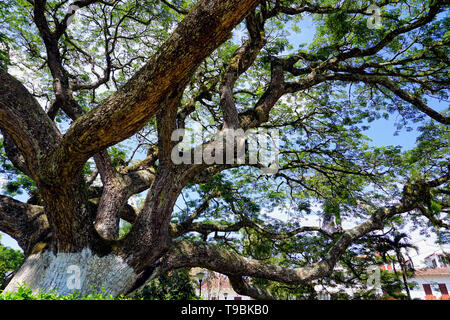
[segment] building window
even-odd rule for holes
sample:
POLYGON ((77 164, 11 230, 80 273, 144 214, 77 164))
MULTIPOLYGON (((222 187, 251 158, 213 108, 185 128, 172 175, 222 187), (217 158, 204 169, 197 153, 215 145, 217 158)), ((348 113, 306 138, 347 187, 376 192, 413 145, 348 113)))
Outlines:
POLYGON ((430 284, 423 284, 423 287, 426 295, 432 295, 432 290, 430 284))
POLYGON ((437 264, 435 259, 433 259, 432 262, 432 268, 437 268, 437 264))
POLYGON ((447 284, 438 284, 439 286, 440 291, 442 295, 448 295, 448 291, 446 285, 447 284))

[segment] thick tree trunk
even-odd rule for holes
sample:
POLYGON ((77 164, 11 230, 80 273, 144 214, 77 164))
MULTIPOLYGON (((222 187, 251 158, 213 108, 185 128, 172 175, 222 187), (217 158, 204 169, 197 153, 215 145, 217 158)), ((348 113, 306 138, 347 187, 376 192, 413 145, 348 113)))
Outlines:
MULTIPOLYGON (((216 225, 194 222, 198 215, 183 222, 172 233, 171 218, 176 200, 187 183, 197 182, 217 168, 207 165, 174 166, 170 157, 174 144, 170 135, 186 118, 186 113, 180 117, 178 112, 184 91, 200 66, 219 46, 232 36, 232 31, 245 17, 250 38, 234 54, 219 85, 219 107, 223 112, 224 128, 257 128, 269 119, 270 112, 283 95, 309 89, 318 84, 328 81, 358 82, 381 85, 441 123, 449 123, 449 119, 429 108, 421 100, 406 93, 389 79, 344 65, 346 60, 375 55, 398 36, 428 24, 441 10, 441 1, 431 5, 429 12, 414 22, 390 32, 378 44, 364 49, 356 48, 342 52, 325 61, 305 53, 285 58, 271 57, 270 82, 254 107, 241 113, 236 108, 233 90, 240 76, 250 68, 265 43, 264 22, 284 10, 277 1, 274 6, 258 0, 199 0, 160 48, 127 83, 85 115, 74 99, 58 44, 67 26, 67 20, 57 24, 54 33, 46 17, 46 1, 32 1, 34 20, 47 50, 47 63, 53 77, 56 100, 48 115, 35 98, 20 82, 0 69, 0 125, 6 152, 10 160, 36 183, 43 207, 24 204, 6 197, 0 197, 0 228, 18 240, 26 255, 26 260, 5 290, 14 292, 22 284, 32 287, 34 291, 54 291, 59 294, 104 292, 115 296, 128 293, 159 272, 184 267, 203 267, 229 275, 236 290, 267 300, 272 297, 246 283, 242 277, 249 276, 298 285, 322 277, 329 277, 338 260, 355 240, 384 226, 384 221, 395 215, 420 208, 416 203, 429 203, 430 189, 441 185, 449 179, 448 175, 426 183, 406 186, 401 204, 378 209, 366 221, 354 228, 342 231, 322 260, 310 266, 291 269, 246 257, 207 243, 177 242, 172 240, 188 232, 199 232, 206 238, 211 232, 233 231, 248 226, 270 239, 289 237, 301 232, 276 233, 264 231, 241 213, 242 221, 230 226, 216 225), (115 169, 105 149, 129 138, 147 125, 155 115, 157 119, 158 145, 152 165, 137 171, 124 173, 115 169), (122 239, 118 237, 119 222, 128 197, 149 188, 144 207, 138 214, 132 210, 128 216, 133 225, 128 235, 122 239), (94 156, 104 187, 97 207, 92 204, 82 171, 87 160, 94 156), (74 121, 63 135, 53 121, 59 107, 74 121), (310 66, 300 69, 294 66, 301 60, 310 66), (251 12, 260 3, 260 10, 251 12)), ((328 12, 328 8, 317 8, 306 5, 293 10, 299 12, 328 12)), ((205 90, 214 94, 216 84, 210 83, 205 90)), ((83 1, 85 7, 98 1, 83 1)), ((239 215, 230 200, 233 213, 239 215)), ((222 165, 217 172, 228 168, 222 165)), ((201 88, 199 97, 205 93, 201 88)))
POLYGON ((96 211, 89 206, 87 190, 81 176, 75 177, 70 181, 59 181, 56 179, 49 179, 49 183, 45 185, 39 183, 39 190, 45 204, 45 209, 51 229, 52 235, 51 249, 57 252, 75 252, 80 251, 89 245, 97 246, 96 240, 101 239, 96 234, 93 223, 96 211))
MULTIPOLYGON (((68 92, 67 76, 58 53, 58 41, 65 27, 52 33, 45 16, 45 1, 34 1, 34 20, 46 46, 48 62, 55 84, 56 103, 74 122, 63 136, 51 118, 47 115, 36 100, 22 84, 6 72, 0 70, 0 127, 10 140, 8 151, 14 164, 35 181, 44 205, 42 212, 46 219, 38 229, 44 230, 28 241, 26 261, 7 287, 7 291, 14 291, 20 284, 31 285, 34 291, 44 291, 55 290, 59 295, 77 291, 82 294, 103 290, 115 296, 129 291, 146 279, 160 259, 169 249, 171 242, 169 227, 170 219, 174 204, 186 181, 167 168, 168 160, 160 154, 158 174, 147 198, 145 207, 138 216, 128 236, 124 239, 117 239, 117 228, 121 209, 126 203, 126 198, 119 194, 126 186, 111 187, 110 179, 106 177, 98 211, 91 205, 82 173, 83 166, 89 158, 136 133, 165 106, 164 101, 172 96, 179 100, 186 85, 202 61, 230 37, 233 29, 253 9, 259 4, 259 0, 207 0, 198 2, 158 51, 122 88, 84 116, 68 92)), ((15 230, 10 224, 12 213, 4 212, 8 219, 0 227, 5 226, 15 235, 22 236, 21 230, 15 230)), ((23 225, 30 226, 30 219, 24 219, 23 225)), ((176 118, 176 110, 174 105, 171 110, 176 118)), ((100 170, 102 163, 97 161, 100 170)))
POLYGON ((9 292, 16 291, 18 287, 24 284, 32 287, 32 291, 36 293, 40 291, 47 292, 53 290, 58 294, 65 295, 73 293, 78 293, 82 295, 93 293, 99 293, 103 292, 115 296, 129 292, 136 282, 139 277, 136 273, 125 261, 121 256, 112 253, 102 256, 93 253, 90 249, 86 248, 80 252, 72 253, 59 253, 55 254, 48 250, 36 253, 29 256, 8 285, 4 291, 9 292))
POLYGON ((51 230, 51 235, 42 242, 34 243, 30 254, 6 288, 7 292, 15 291, 21 285, 31 286, 34 292, 53 290, 57 294, 64 295, 77 292, 82 295, 102 292, 115 296, 128 293, 145 282, 152 273, 158 260, 165 255, 169 248, 171 241, 169 229, 170 215, 178 195, 184 184, 176 179, 166 168, 157 177, 147 197, 145 208, 141 213, 148 218, 134 224, 132 230, 139 229, 123 239, 113 240, 103 238, 95 231, 94 224, 96 211, 89 207, 82 183, 74 181, 58 187, 41 186, 40 192, 46 203, 45 208, 50 221, 56 228, 51 230))
POLYGON ((147 195, 143 209, 140 213, 140 217, 132 227, 128 236, 123 239, 123 247, 128 248, 133 248, 132 254, 128 256, 128 260, 132 266, 138 269, 145 269, 149 267, 166 253, 171 245, 170 228, 170 220, 174 205, 185 183, 179 180, 179 176, 175 172, 170 169, 160 167, 160 171, 156 177, 151 189, 147 195))

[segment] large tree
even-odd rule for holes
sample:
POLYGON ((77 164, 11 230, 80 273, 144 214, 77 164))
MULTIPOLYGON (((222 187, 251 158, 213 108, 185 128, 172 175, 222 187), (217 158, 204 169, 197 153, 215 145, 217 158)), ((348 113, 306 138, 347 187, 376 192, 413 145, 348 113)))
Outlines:
POLYGON ((9 0, 1 4, 0 59, 0 126, 3 138, 4 171, 10 179, 9 191, 17 191, 26 185, 31 192, 27 204, 5 195, 0 197, 0 230, 16 239, 27 257, 6 290, 13 291, 23 282, 38 290, 54 289, 63 294, 75 289, 67 284, 79 274, 81 294, 100 289, 115 295, 129 293, 154 277, 178 268, 203 267, 227 275, 237 292, 257 298, 273 298, 270 293, 249 284, 245 277, 294 285, 309 285, 312 280, 329 277, 339 259, 348 254, 353 244, 387 226, 423 218, 438 228, 449 228, 444 216, 448 207, 448 116, 435 101, 446 101, 448 81, 448 22, 445 1, 385 0, 374 1, 288 0, 284 1, 230 0, 170 1, 92 0, 67 1, 9 0), (280 134, 279 168, 267 176, 263 163, 250 161, 250 143, 246 145, 247 161, 178 163, 173 157, 179 155, 171 134, 177 129, 189 129, 200 127, 212 134, 182 155, 203 151, 218 159, 221 139, 232 129, 274 129, 280 134), (398 126, 415 126, 420 135, 414 148, 406 152, 395 146, 371 147, 363 133, 371 120, 392 116, 398 126), (284 209, 293 217, 304 217, 314 208, 336 222, 334 227, 305 226, 293 218, 287 223, 271 218, 268 211, 284 209), (308 47, 301 44, 305 19, 315 25, 315 37, 308 47), (145 200, 140 211, 128 203, 131 197, 145 192, 145 200), (133 225, 125 235, 119 235, 121 219, 133 225), (349 218, 361 223, 343 230, 341 221, 349 218), (134 160, 135 154, 145 154, 142 160, 134 160), (98 174, 101 184, 94 183, 98 174), (123 146, 134 149, 127 153, 123 146))

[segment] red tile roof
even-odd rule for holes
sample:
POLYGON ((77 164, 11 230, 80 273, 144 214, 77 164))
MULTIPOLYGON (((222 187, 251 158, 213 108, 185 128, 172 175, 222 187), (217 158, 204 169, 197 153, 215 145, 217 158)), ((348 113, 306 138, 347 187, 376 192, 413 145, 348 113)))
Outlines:
POLYGON ((416 269, 415 272, 415 276, 435 275, 450 275, 450 272, 448 267, 442 267, 440 268, 430 268, 416 269))
MULTIPOLYGON (((443 256, 444 255, 443 253, 435 252, 433 253, 432 253, 425 257, 425 259, 430 257, 434 255, 441 256, 443 256)), ((449 252, 445 252, 445 255, 446 255, 450 254, 449 252)))

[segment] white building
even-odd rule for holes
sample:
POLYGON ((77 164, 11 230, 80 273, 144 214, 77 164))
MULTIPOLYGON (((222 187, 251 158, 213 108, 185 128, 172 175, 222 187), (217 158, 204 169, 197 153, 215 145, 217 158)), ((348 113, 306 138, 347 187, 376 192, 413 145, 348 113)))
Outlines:
POLYGON ((251 300, 250 297, 237 294, 233 289, 228 278, 224 275, 212 271, 199 268, 193 268, 190 273, 192 277, 198 284, 196 291, 197 296, 201 296, 205 300, 251 300), (201 282, 199 280, 199 276, 200 274, 201 282))
POLYGON ((449 299, 450 277, 450 264, 444 262, 444 254, 438 253, 432 253, 424 259, 424 263, 428 267, 424 268, 416 269, 413 277, 407 280, 409 283, 416 282, 416 286, 410 291, 412 299, 449 299))
MULTIPOLYGON (((443 260, 444 253, 435 252, 425 257, 421 262, 415 264, 421 266, 415 268, 413 277, 407 279, 408 283, 416 285, 410 290, 411 298, 424 300, 427 299, 450 299, 449 293, 450 287, 450 265, 443 260)), ((193 279, 199 284, 198 278, 198 274, 202 274, 201 289, 201 295, 204 300, 252 300, 247 296, 241 296, 234 291, 227 277, 218 273, 199 268, 193 268, 190 273, 193 279)), ((367 290, 367 284, 361 283, 360 285, 350 288, 341 285, 337 285, 333 287, 316 284, 315 289, 320 300, 329 300, 332 293, 345 293, 350 297, 354 296, 358 293, 367 290)), ((379 266, 379 268, 390 272, 394 272, 394 267, 397 272, 401 272, 401 267, 397 264, 387 264, 379 266)), ((338 271, 345 271, 345 269, 338 265, 335 270, 338 271)), ((376 294, 381 296, 383 293, 380 287, 376 294)), ((200 286, 198 286, 196 294, 200 296, 200 286)), ((413 269, 413 264, 408 260, 409 267, 413 269)))
MULTIPOLYGON (((415 286, 410 290, 411 299, 429 300, 436 299, 450 299, 449 293, 450 287, 450 264, 446 263, 444 259, 444 253, 435 252, 425 257, 420 263, 416 262, 419 267, 414 268, 414 265, 411 261, 407 261, 408 267, 414 269, 414 275, 406 280, 415 286)), ((362 283, 354 287, 348 287, 341 285, 331 286, 316 285, 315 289, 318 295, 318 299, 323 300, 329 300, 331 295, 337 293, 344 293, 351 297, 360 292, 367 290, 367 285, 362 283)), ((387 263, 379 266, 380 270, 385 270, 392 273, 396 271, 402 273, 399 264, 387 263)), ((382 296, 383 292, 380 287, 376 292, 377 295, 382 296)), ((338 271, 346 271, 338 265, 335 270, 338 271)), ((401 291, 406 294, 405 288, 401 291)))

